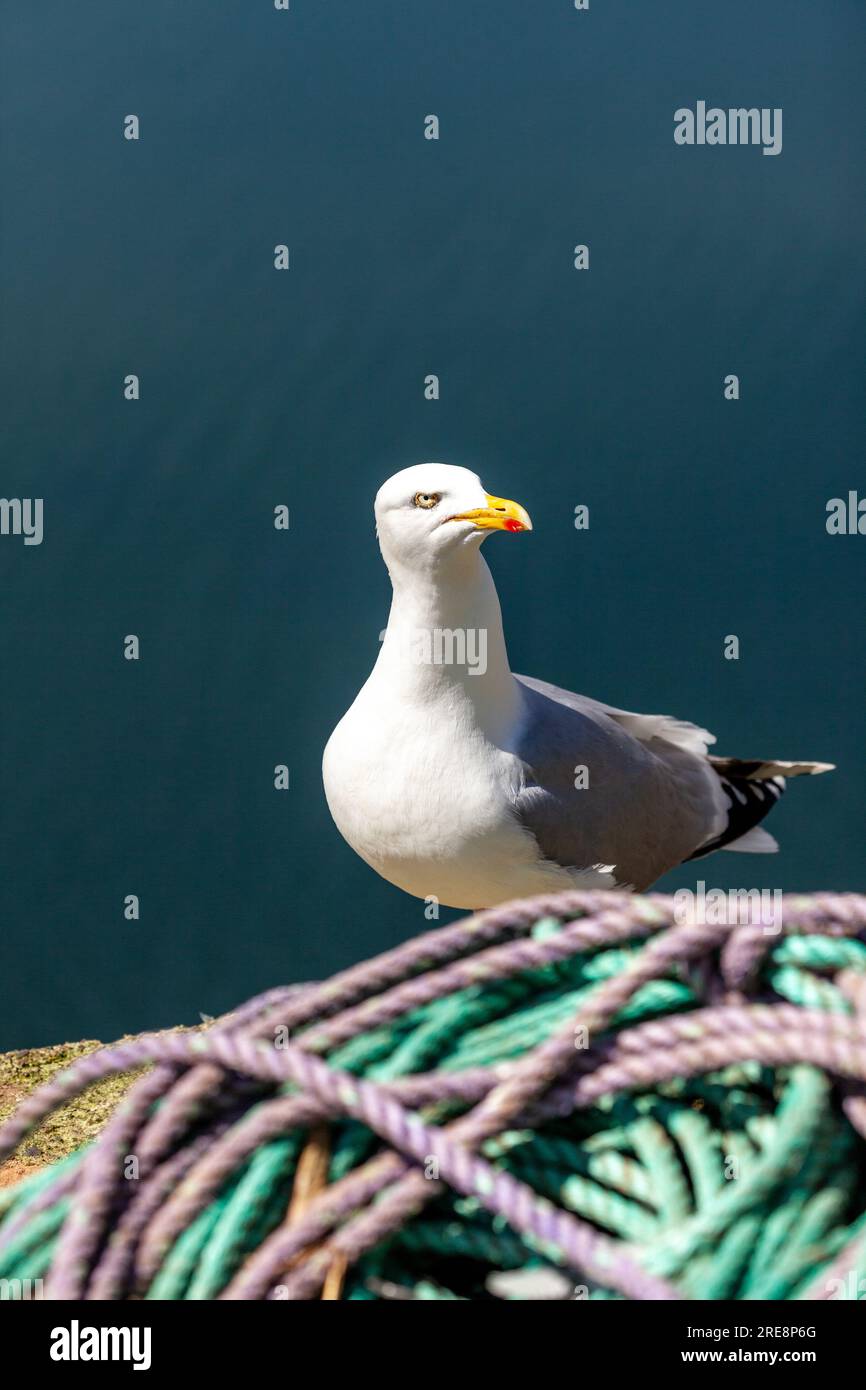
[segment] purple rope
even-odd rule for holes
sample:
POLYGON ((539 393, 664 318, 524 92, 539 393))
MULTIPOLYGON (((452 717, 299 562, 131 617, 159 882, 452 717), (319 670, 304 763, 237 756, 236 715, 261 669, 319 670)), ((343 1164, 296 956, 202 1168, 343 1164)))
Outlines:
MULTIPOLYGON (((170 1104, 148 1121, 153 1105, 172 1085, 178 1074, 175 1066, 162 1066, 143 1078, 130 1091, 103 1132, 102 1139, 83 1160, 77 1185, 75 1206, 61 1233, 48 1285, 48 1296, 62 1301, 83 1298, 89 1271, 105 1237, 113 1211, 123 1206, 124 1160, 134 1144, 140 1179, 149 1173, 163 1154, 168 1153, 219 1086, 223 1073, 217 1068, 201 1068, 177 1081, 170 1104), (178 1108, 184 1111, 184 1123, 178 1123, 178 1108)), ((218 1021, 213 1034, 218 1036, 242 1027, 268 1009, 285 1005, 306 987, 296 986, 274 988, 252 999, 218 1021)))
POLYGON ((148 1226, 158 1215, 165 1201, 179 1181, 208 1152, 213 1135, 205 1134, 169 1158, 147 1178, 140 1180, 140 1186, 116 1225, 96 1267, 86 1297, 96 1301, 109 1301, 120 1298, 128 1278, 131 1261, 138 1243, 148 1226))

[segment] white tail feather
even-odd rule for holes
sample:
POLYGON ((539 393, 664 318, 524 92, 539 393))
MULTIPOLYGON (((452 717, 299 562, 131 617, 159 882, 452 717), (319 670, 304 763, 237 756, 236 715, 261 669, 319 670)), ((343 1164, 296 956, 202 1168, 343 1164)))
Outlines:
POLYGON ((773 853, 778 852, 779 846, 775 838, 760 826, 755 826, 737 839, 721 847, 727 851, 754 853, 773 853))

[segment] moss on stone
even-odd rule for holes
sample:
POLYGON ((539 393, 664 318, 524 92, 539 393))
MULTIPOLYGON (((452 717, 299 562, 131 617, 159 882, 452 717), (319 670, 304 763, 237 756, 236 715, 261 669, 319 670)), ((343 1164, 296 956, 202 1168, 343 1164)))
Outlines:
MULTIPOLYGON (((92 1139, 102 1128, 125 1093, 146 1068, 113 1075, 95 1084, 51 1115, 23 1141, 14 1155, 0 1166, 0 1186, 5 1186, 47 1164, 57 1161, 92 1139)), ((0 1055, 0 1122, 8 1118, 27 1095, 76 1060, 104 1046, 95 1039, 46 1047, 25 1049, 0 1055)))
MULTIPOLYGON (((58 1161, 90 1141, 100 1132, 123 1097, 136 1080, 151 1068, 149 1064, 130 1071, 114 1074, 92 1085, 65 1105, 52 1113, 22 1143, 13 1155, 0 1165, 0 1188, 8 1186, 44 1166, 58 1161)), ((71 1063, 107 1045, 95 1039, 37 1048, 24 1049, 0 1055, 0 1124, 9 1117, 25 1097, 71 1063)), ((210 1019, 202 1025, 165 1030, 171 1032, 199 1032, 214 1022, 210 1019)), ((129 1035, 118 1041, 126 1043, 141 1035, 129 1035)))

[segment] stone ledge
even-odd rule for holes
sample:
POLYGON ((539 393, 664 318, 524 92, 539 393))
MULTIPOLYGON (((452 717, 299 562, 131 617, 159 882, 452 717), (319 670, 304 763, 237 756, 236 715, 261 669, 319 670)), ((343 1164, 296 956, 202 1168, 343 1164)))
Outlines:
MULTIPOLYGON (((10 1158, 0 1164, 0 1188, 6 1187, 50 1164, 58 1161, 95 1137, 103 1127, 127 1090, 149 1067, 143 1067, 115 1074, 95 1084, 61 1108, 53 1112, 31 1133, 10 1158)), ((0 1123, 8 1118, 27 1095, 76 1060, 107 1045, 95 1039, 37 1048, 31 1048, 0 1054, 0 1123)), ((191 1028, 182 1027, 164 1031, 175 1032, 202 1031, 206 1024, 191 1028)), ((130 1042, 136 1035, 128 1035, 117 1042, 130 1042)))

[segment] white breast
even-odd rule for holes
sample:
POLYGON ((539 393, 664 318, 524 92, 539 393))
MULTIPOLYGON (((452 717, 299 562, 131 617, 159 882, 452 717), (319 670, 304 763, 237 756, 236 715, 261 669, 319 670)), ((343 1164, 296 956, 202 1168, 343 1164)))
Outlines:
POLYGON ((387 880, 420 898, 436 898, 442 905, 473 909, 532 893, 573 886, 573 878, 565 871, 541 860, 533 837, 519 825, 510 808, 522 778, 519 759, 492 744, 474 722, 472 706, 453 690, 446 694, 447 709, 391 699, 385 682, 377 681, 375 672, 330 738, 322 761, 326 797, 336 825, 352 848, 387 880))

